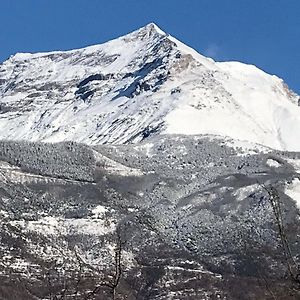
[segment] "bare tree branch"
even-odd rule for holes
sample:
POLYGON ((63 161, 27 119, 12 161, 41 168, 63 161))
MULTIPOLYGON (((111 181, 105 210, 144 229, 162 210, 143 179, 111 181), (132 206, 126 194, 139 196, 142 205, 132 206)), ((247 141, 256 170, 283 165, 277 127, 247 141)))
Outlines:
POLYGON ((271 185, 266 186, 264 183, 259 185, 268 193, 269 199, 275 218, 275 222, 277 226, 280 239, 285 259, 289 274, 291 279, 298 284, 300 284, 300 273, 299 266, 295 260, 291 250, 290 243, 287 236, 284 224, 283 218, 282 205, 279 193, 275 187, 271 185))

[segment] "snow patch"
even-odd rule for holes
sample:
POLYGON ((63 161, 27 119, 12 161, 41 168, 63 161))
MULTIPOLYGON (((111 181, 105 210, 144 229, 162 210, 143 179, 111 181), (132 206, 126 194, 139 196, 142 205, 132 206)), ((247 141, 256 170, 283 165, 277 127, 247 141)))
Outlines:
POLYGON ((288 163, 294 167, 297 173, 300 173, 300 159, 285 159, 288 163))
POLYGON ((266 163, 269 167, 277 168, 281 167, 281 162, 280 164, 277 160, 269 158, 266 163))
POLYGON ((99 205, 93 209, 92 212, 94 218, 99 218, 103 216, 108 210, 105 206, 99 205))
POLYGON ((227 138, 225 138, 225 144, 230 147, 234 148, 237 153, 238 156, 244 156, 249 154, 266 153, 267 153, 273 150, 263 145, 253 143, 243 140, 235 140, 227 138))
POLYGON ((258 184, 254 184, 252 185, 243 187, 236 190, 233 194, 236 198, 237 201, 241 201, 249 197, 249 195, 258 190, 259 189, 259 185, 258 184))
POLYGON ((96 151, 93 151, 97 164, 99 167, 103 167, 109 174, 119 175, 120 176, 141 176, 144 174, 141 170, 134 168, 128 167, 109 158, 96 151))
POLYGON ((101 219, 84 218, 80 219, 66 219, 55 217, 44 217, 37 221, 12 221, 11 224, 17 226, 21 226, 24 230, 37 232, 41 234, 48 235, 65 235, 73 233, 80 234, 103 235, 114 231, 116 227, 116 223, 114 219, 103 218, 101 219))
POLYGON ((295 201, 298 208, 300 209, 300 180, 299 178, 295 178, 292 182, 291 184, 286 185, 285 192, 285 194, 291 198, 295 201))

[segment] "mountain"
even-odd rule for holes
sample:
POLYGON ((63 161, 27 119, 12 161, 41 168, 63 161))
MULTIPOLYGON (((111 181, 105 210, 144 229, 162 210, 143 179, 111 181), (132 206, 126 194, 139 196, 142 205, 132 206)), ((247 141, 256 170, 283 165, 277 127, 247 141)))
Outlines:
POLYGON ((13 56, 0 65, 0 139, 6 139, 53 142, 68 141, 76 141, 92 145, 101 144, 124 144, 138 142, 157 134, 213 134, 261 144, 275 149, 296 151, 300 149, 300 115, 299 96, 292 92, 282 80, 275 76, 268 75, 254 66, 235 62, 216 62, 203 56, 161 30, 154 24, 150 24, 127 35, 103 44, 76 50, 34 54, 20 53, 13 56))
POLYGON ((30 54, 17 54, 0 65, 0 300, 196 300, 200 299, 245 300, 267 299, 296 300, 300 298, 300 130, 299 96, 288 89, 281 79, 267 74, 255 67, 235 62, 216 62, 199 54, 164 32, 152 23, 134 32, 104 44, 72 51, 30 54))

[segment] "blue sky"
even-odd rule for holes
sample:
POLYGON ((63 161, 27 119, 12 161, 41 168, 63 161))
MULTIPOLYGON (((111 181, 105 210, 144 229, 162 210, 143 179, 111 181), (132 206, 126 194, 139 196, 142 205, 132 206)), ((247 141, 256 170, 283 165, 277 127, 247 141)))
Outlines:
POLYGON ((191 46, 203 54, 210 56, 217 60, 236 60, 257 65, 269 73, 278 75, 284 79, 292 89, 300 93, 300 0, 108 0, 0 0, 0 62, 17 52, 32 52, 71 49, 93 44, 101 43, 134 30, 150 22, 154 22, 164 30, 191 46))

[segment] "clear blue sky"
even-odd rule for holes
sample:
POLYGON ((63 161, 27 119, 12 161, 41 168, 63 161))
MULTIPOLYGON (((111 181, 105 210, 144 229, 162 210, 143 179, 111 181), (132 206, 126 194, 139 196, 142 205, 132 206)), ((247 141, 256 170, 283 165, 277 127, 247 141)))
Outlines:
POLYGON ((206 55, 210 56, 217 60, 235 60, 254 64, 268 72, 282 77, 292 89, 300 93, 300 0, 107 0, 0 0, 0 62, 17 52, 32 52, 71 49, 93 44, 101 43, 134 30, 150 22, 154 22, 164 30, 206 55))

